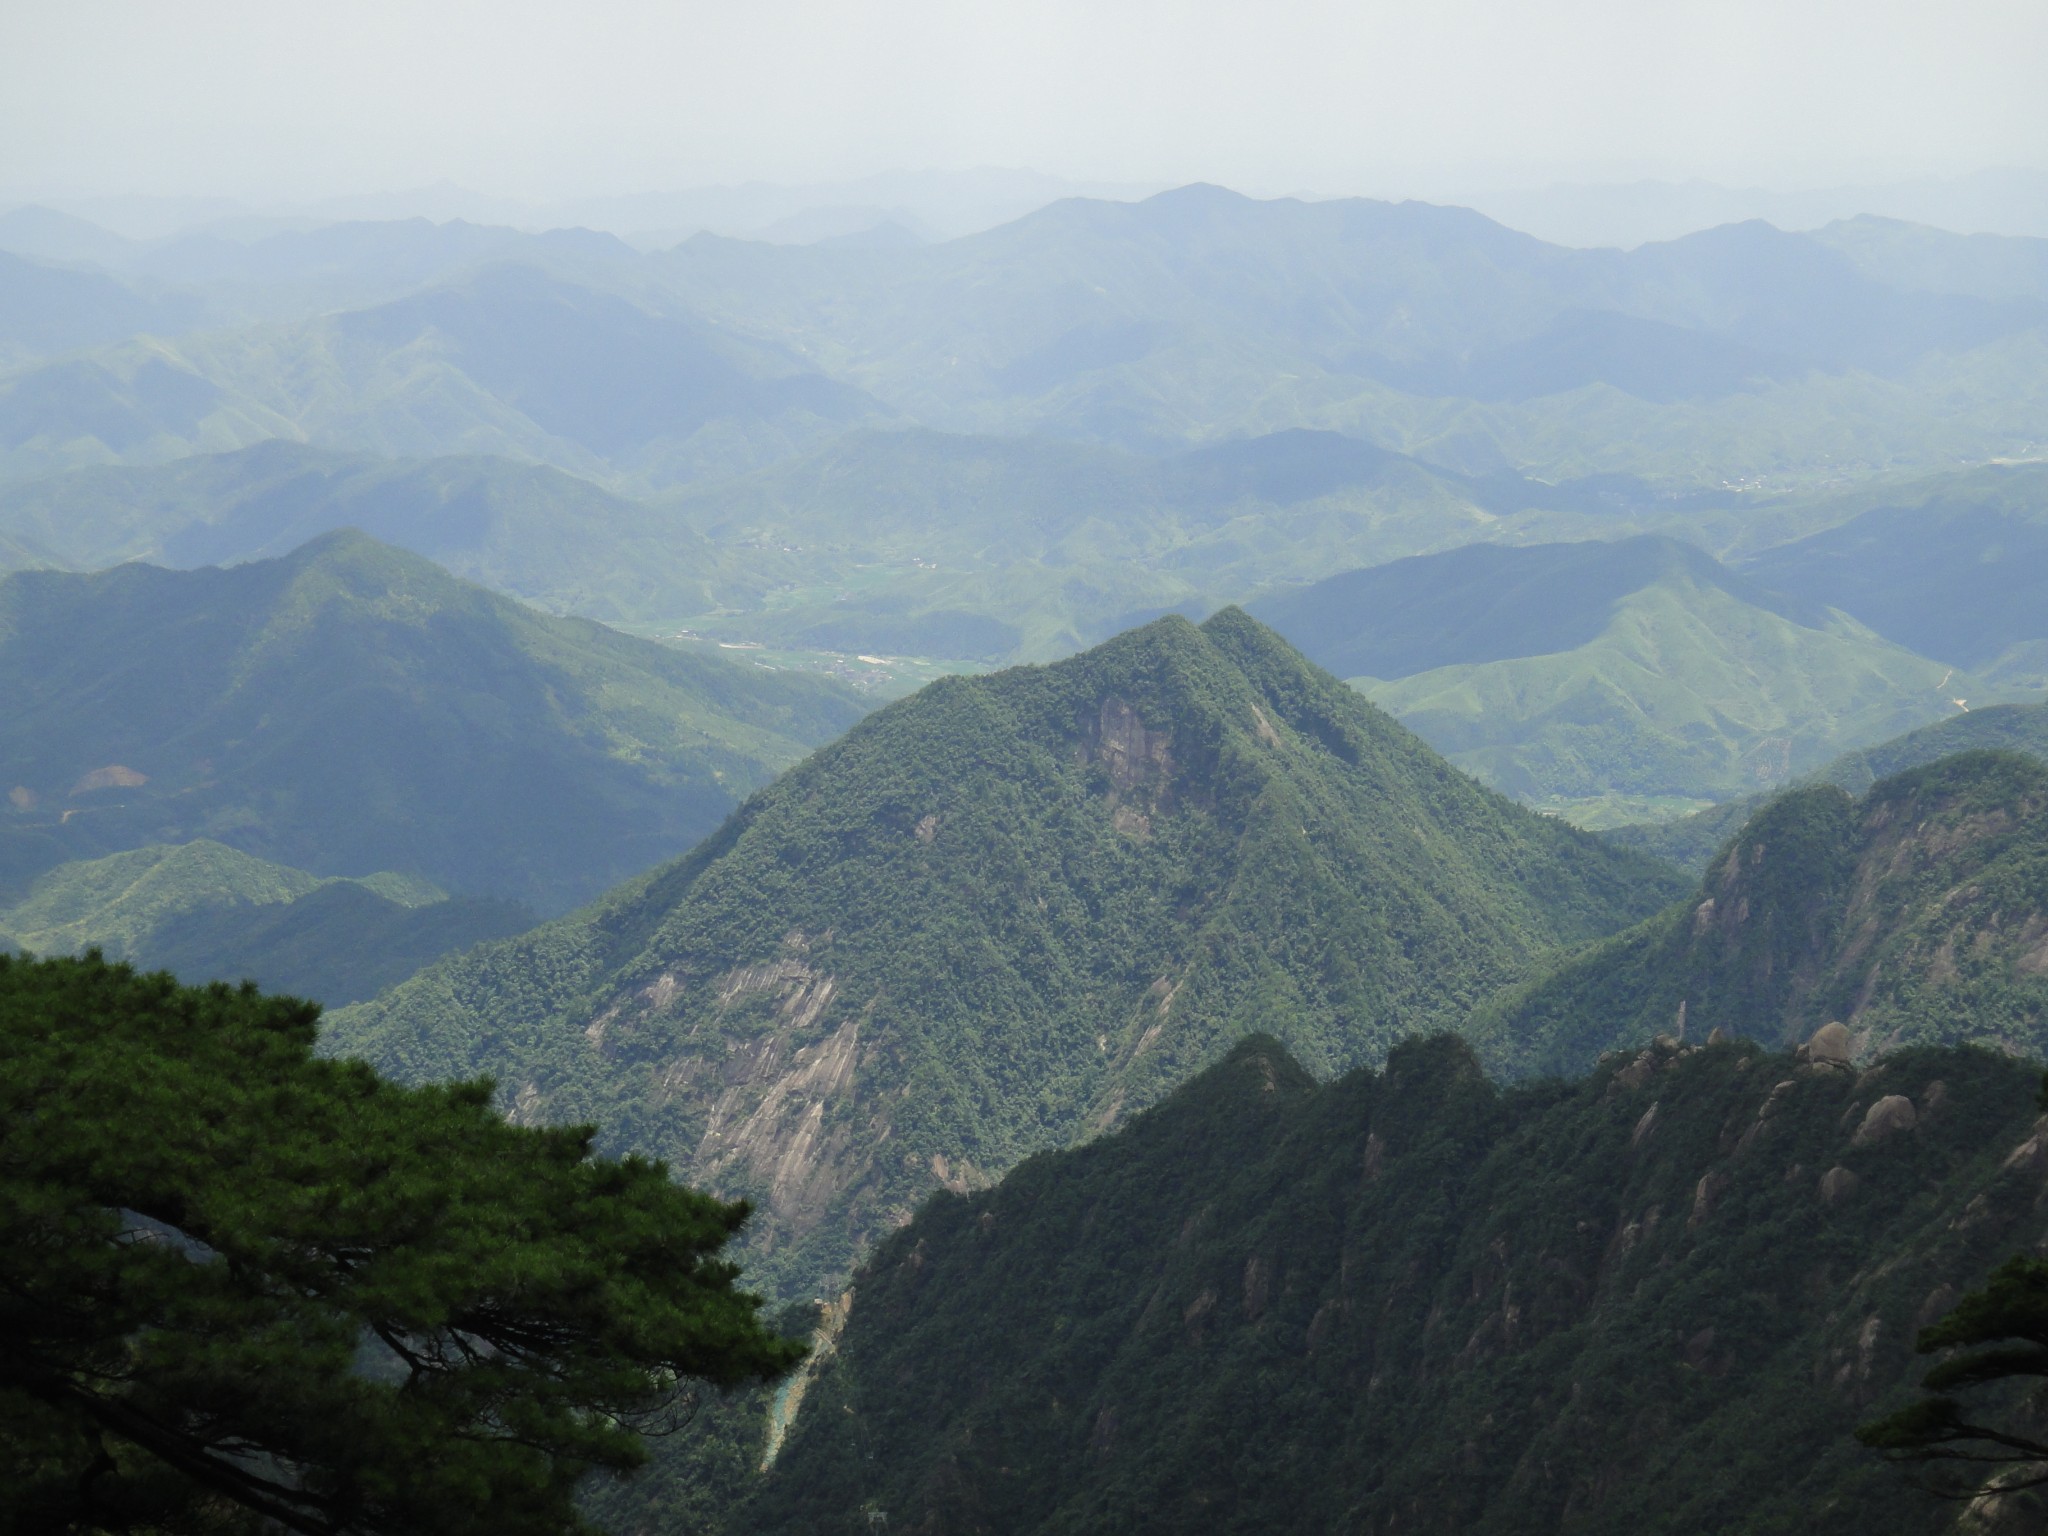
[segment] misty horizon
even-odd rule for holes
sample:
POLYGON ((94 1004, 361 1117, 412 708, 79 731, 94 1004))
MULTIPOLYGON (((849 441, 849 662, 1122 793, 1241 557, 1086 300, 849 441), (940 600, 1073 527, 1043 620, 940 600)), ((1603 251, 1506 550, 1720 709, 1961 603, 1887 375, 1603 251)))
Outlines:
POLYGON ((963 175, 997 167, 1070 185, 1161 188, 1208 180, 1251 194, 1467 201, 1490 194, 1654 182, 1785 193, 2048 169, 2048 113, 2037 85, 2048 11, 2003 0, 1980 0, 1936 15, 1901 5, 1681 5, 1625 17, 1592 0, 1534 12, 1488 0, 1428 8, 1299 4, 1252 13, 1227 5, 1029 5, 967 16, 932 3, 842 6, 795 0, 745 10, 624 3, 572 16, 541 5, 354 6, 344 13, 216 0, 166 6, 103 1, 0 16, 0 194, 13 203, 139 196, 220 199, 264 209, 451 184, 508 204, 544 206, 681 189, 828 186, 896 175, 963 175))

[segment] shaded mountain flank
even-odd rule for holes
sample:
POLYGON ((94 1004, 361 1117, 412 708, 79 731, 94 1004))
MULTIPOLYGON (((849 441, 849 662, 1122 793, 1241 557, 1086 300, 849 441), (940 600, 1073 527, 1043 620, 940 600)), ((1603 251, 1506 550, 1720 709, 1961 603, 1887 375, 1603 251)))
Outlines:
POLYGON ((688 654, 581 621, 550 617, 455 579, 424 560, 347 531, 317 539, 286 558, 182 573, 136 564, 93 575, 24 571, 0 580, 0 779, 0 874, 13 886, 61 862, 203 837, 318 875, 411 874, 451 891, 560 911, 696 842, 778 769, 857 719, 863 706, 826 682, 688 654))
POLYGON ((875 715, 752 798, 710 841, 568 919, 440 963, 374 1002, 330 1016, 326 1045, 408 1081, 490 1073, 516 1118, 599 1122, 614 1144, 665 1157, 690 1181, 757 1201, 748 1262, 773 1292, 808 1297, 937 1188, 982 1185, 1028 1154, 1112 1128, 1255 1028, 1273 1032, 1320 1073, 1378 1059, 1403 1034, 1449 1026, 1556 945, 1611 932, 1673 898, 1670 871, 1492 795, 1238 610, 1200 626, 1170 617, 1056 665, 941 681, 875 715))
MULTIPOLYGON (((1656 1046, 1574 1083, 1496 1088, 1458 1039, 1405 1041, 1385 1064, 1319 1087, 1274 1039, 1254 1037, 1114 1137, 1029 1160, 989 1191, 938 1194, 879 1247, 832 1309, 829 1347, 807 1368, 799 1410, 777 1460, 729 1528, 767 1534, 911 1530, 945 1536, 1103 1532, 1642 1533, 1929 1533, 1958 1528, 1959 1505, 1927 1496, 1850 1436, 1857 1423, 1909 1401, 1926 1364, 1911 1341, 2010 1252, 2040 1239, 2048 1170, 2036 1068, 1968 1048, 1906 1050, 1867 1070, 1766 1052, 1751 1042, 1656 1046)), ((2042 1506, 2035 1495, 1969 1511, 1972 1531, 2037 1530, 2042 1506)))
POLYGON ((1899 645, 1996 681, 2048 689, 2048 464, 1988 465, 1893 498, 1871 495, 1879 504, 1842 524, 1752 556, 1742 569, 1758 581, 1811 602, 1839 608, 1899 645))

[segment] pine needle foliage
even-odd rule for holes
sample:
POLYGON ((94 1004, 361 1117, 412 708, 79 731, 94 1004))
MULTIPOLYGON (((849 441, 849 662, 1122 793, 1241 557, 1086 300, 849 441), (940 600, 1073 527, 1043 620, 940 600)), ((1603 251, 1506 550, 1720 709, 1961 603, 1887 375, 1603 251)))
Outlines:
POLYGON ((277 1527, 314 1536, 345 1532, 536 1533, 580 1530, 571 1495, 584 1472, 642 1462, 642 1436, 688 1413, 697 1383, 735 1384, 779 1374, 802 1352, 766 1327, 719 1252, 748 1212, 673 1184, 658 1161, 593 1158, 590 1126, 520 1129, 492 1112, 488 1081, 400 1089, 359 1063, 314 1059, 315 1005, 222 985, 194 989, 89 955, 81 959, 0 959, 0 1480, 0 1531, 203 1531, 277 1527))

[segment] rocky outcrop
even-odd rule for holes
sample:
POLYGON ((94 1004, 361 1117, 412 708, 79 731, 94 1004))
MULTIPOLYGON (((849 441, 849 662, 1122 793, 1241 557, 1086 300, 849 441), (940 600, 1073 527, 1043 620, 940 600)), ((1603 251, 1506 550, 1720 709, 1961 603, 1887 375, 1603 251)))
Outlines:
POLYGON ((1852 1145, 1859 1147, 1875 1145, 1901 1133, 1913 1131, 1917 1126, 1919 1117, 1910 1098, 1895 1094, 1881 1098, 1871 1105, 1853 1138, 1852 1145))

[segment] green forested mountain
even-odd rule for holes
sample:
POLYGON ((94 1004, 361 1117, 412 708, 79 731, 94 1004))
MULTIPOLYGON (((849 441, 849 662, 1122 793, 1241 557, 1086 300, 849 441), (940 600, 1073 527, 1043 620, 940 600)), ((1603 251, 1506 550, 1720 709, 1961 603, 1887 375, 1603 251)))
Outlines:
POLYGON ((167 969, 189 982, 254 979, 266 988, 336 1006, 372 996, 443 954, 532 926, 533 914, 514 902, 452 897, 417 879, 387 873, 360 879, 326 878, 256 859, 209 839, 175 846, 152 846, 59 866, 36 877, 19 899, 0 907, 0 941, 38 954, 75 953, 90 947, 146 970, 167 969))
POLYGON ((380 999, 331 1017, 327 1045, 410 1081, 491 1073, 519 1118, 600 1122, 616 1143, 665 1157, 690 1180, 757 1200, 751 1257, 764 1284, 806 1297, 935 1188, 981 1185, 1027 1154, 1112 1127, 1255 1028, 1274 1032, 1319 1072, 1377 1059, 1403 1034, 1452 1024, 1554 945, 1615 930, 1676 894, 1666 870, 1493 796, 1240 612, 1227 609, 1200 628, 1171 617, 1056 665, 941 681, 875 715, 755 796, 713 839, 568 919, 441 963, 380 999))
POLYGON ((15 886, 42 868, 129 848, 208 837, 262 858, 325 876, 400 871, 460 894, 498 896, 556 912, 695 842, 777 769, 856 719, 862 706, 829 684, 681 653, 579 620, 554 619, 449 577, 432 564, 351 532, 320 538, 285 559, 179 573, 136 564, 90 576, 22 571, 0 581, 0 769, 10 800, 0 816, 0 872, 15 886))
MULTIPOLYGON (((857 1274, 774 1469, 730 1529, 764 1533, 1181 1532, 1812 1533, 1930 1533, 1957 1528, 1958 1506, 1927 1496, 1850 1436, 1857 1423, 1910 1399, 1926 1362, 1910 1351, 1915 1332, 2039 1232, 2046 1157, 2034 1103, 2039 1068, 1966 1049, 1904 1051, 1866 1073, 1766 1054, 1750 1043, 1652 1049, 1573 1084, 1494 1088, 1460 1041, 1405 1042, 1385 1065, 1321 1087, 1271 1039, 1252 1039, 1115 1137, 1029 1161, 990 1191, 935 1195, 857 1274)), ((2002 1524, 1971 1529, 2037 1529, 2040 1508, 2011 1499, 2002 1524)))
POLYGON ((1671 538, 1643 537, 1612 542, 1514 547, 1475 545, 1341 575, 1263 600, 1253 608, 1318 662, 1341 673, 1460 765, 1499 789, 1595 823, 1625 820, 1641 810, 1736 796, 1812 768, 1842 751, 1954 713, 1974 685, 1948 666, 1908 652, 1817 604, 1782 598, 1727 570, 1701 550, 1671 538))
POLYGON ((1814 784, 1782 795, 1755 814, 1713 862, 1695 896, 1490 1006, 1472 1029, 1492 1059, 1519 1072, 1576 1073, 1612 1047, 1633 1048, 1661 1032, 1697 1041, 1716 1029, 1777 1044, 1803 1038, 1827 1022, 1846 1025, 1845 1047, 1861 1060, 1910 1044, 1966 1041, 2025 1056, 2048 1055, 2048 763, 2012 752, 1974 750, 1884 778, 1859 799, 1833 784, 1814 784))

